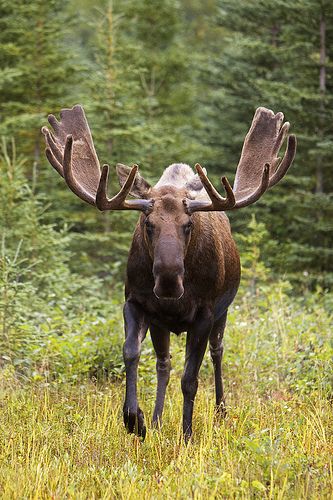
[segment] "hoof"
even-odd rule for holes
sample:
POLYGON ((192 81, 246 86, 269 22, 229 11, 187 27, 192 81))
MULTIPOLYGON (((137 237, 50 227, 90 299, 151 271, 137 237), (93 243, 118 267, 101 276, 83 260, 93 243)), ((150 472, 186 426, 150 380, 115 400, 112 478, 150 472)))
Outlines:
POLYGON ((124 406, 123 413, 124 423, 126 428, 129 433, 134 433, 144 441, 146 434, 146 427, 144 423, 144 415, 141 409, 138 407, 136 412, 124 406))

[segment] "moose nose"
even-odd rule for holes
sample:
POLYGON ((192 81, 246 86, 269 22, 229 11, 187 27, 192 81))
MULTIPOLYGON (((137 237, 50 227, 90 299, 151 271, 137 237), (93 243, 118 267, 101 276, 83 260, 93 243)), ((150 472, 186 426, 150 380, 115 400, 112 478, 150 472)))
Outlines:
POLYGON ((183 282, 182 277, 178 276, 176 278, 172 277, 164 276, 162 277, 158 276, 155 281, 155 285, 153 291, 155 296, 159 299, 170 299, 179 300, 183 296, 184 292, 183 282))
POLYGON ((153 291, 157 298, 180 299, 184 293, 183 279, 184 275, 184 266, 183 262, 179 262, 175 261, 173 263, 166 266, 163 262, 159 261, 155 261, 153 269, 153 273, 155 281, 155 285, 153 291))

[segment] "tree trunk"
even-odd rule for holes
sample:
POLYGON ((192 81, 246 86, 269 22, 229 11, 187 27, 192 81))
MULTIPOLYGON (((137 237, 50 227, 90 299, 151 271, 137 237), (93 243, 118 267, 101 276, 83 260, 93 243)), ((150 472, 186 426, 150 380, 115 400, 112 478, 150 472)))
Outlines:
MULTIPOLYGON (((319 139, 322 139, 324 136, 325 114, 325 105, 326 83, 326 23, 324 15, 324 12, 322 12, 320 18, 320 70, 319 79, 320 101, 319 135, 319 139)), ((316 171, 316 193, 324 193, 323 160, 322 154, 319 154, 318 157, 316 171)))

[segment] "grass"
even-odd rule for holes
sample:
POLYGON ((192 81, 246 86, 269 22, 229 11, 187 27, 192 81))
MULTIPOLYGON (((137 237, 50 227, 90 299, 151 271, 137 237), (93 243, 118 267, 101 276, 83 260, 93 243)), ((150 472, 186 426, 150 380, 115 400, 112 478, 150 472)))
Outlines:
MULTIPOLYGON (((142 444, 124 431, 121 420, 123 388, 116 384, 98 388, 91 385, 80 387, 50 389, 44 388, 7 390, 3 395, 1 413, 0 487, 2 499, 25 498, 214 498, 330 498, 333 490, 332 456, 333 452, 332 425, 332 409, 330 403, 319 395, 315 398, 293 398, 280 394, 265 400, 253 393, 242 392, 231 398, 228 419, 223 423, 214 418, 212 391, 208 385, 201 388, 196 406, 193 442, 186 448, 181 437, 181 395, 178 384, 173 380, 167 401, 163 428, 160 432, 149 429, 146 441, 142 444)), ((153 401, 144 401, 144 408, 151 414, 153 401)))
POLYGON ((172 338, 173 370, 167 396, 163 427, 159 432, 150 428, 149 419, 152 413, 155 389, 153 358, 148 338, 142 355, 140 377, 140 403, 145 413, 148 426, 147 438, 143 444, 124 430, 121 412, 125 382, 66 384, 46 380, 34 385, 20 383, 10 368, 3 370, 0 387, 0 494, 2 499, 29 498, 33 499, 156 498, 241 498, 304 499, 333 498, 333 459, 332 362, 331 317, 318 299, 306 304, 290 300, 281 289, 267 292, 254 303, 252 298, 243 296, 230 315, 226 338, 225 373, 228 410, 227 420, 221 422, 214 414, 214 395, 211 364, 208 355, 204 360, 194 416, 194 436, 188 447, 183 444, 181 432, 182 397, 180 387, 180 375, 182 370, 184 337, 172 338))

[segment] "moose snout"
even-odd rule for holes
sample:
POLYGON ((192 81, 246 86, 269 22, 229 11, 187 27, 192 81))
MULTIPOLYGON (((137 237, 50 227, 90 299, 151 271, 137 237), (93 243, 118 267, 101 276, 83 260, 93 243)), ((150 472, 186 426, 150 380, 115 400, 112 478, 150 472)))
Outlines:
POLYGON ((155 281, 155 285, 153 291, 156 297, 160 299, 172 299, 176 300, 181 298, 183 296, 184 292, 183 280, 184 276, 184 266, 182 262, 174 262, 172 266, 166 266, 158 262, 154 264, 153 273, 155 281))

